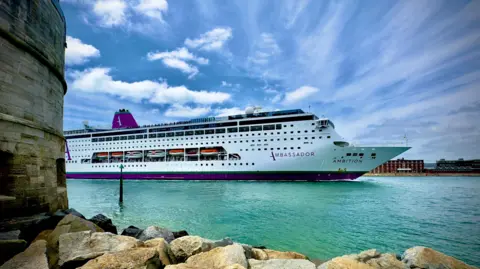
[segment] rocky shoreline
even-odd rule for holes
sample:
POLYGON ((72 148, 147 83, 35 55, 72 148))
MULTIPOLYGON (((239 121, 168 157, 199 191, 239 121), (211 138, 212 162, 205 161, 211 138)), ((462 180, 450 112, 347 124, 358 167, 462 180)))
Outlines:
POLYGON ((0 233, 0 269, 22 268, 27 269, 68 269, 72 268, 93 269, 141 269, 154 269, 158 268, 177 269, 277 269, 287 268, 308 269, 353 269, 394 268, 469 269, 476 268, 454 258, 429 248, 419 246, 408 249, 401 256, 390 253, 381 253, 374 249, 366 250, 360 253, 346 255, 326 261, 315 260, 297 252, 272 250, 261 246, 252 246, 233 241, 229 238, 218 240, 212 240, 190 235, 185 231, 171 231, 167 228, 152 226, 142 229, 132 226, 127 227, 118 236, 116 227, 110 219, 100 214, 88 220, 81 214, 73 209, 69 209, 50 214, 45 214, 38 219, 21 227, 17 230, 0 233))

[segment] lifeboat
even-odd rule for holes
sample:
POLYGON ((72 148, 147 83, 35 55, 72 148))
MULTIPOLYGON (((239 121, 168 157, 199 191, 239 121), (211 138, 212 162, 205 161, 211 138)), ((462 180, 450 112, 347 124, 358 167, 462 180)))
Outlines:
POLYGON ((164 150, 150 150, 149 152, 148 150, 147 157, 152 158, 165 157, 166 154, 164 150))
POLYGON ((171 155, 175 155, 177 156, 181 155, 184 155, 184 150, 182 149, 172 149, 171 151, 170 149, 168 153, 171 155))
POLYGON ((217 149, 203 149, 199 152, 203 155, 217 155, 219 154, 219 150, 217 149))
POLYGON ((198 149, 188 149, 186 154, 189 155, 197 155, 198 151, 198 149))
POLYGON ((111 155, 111 157, 115 158, 119 158, 123 157, 123 152, 112 152, 111 155))
POLYGON ((140 151, 131 151, 126 153, 126 158, 142 158, 142 152, 140 151))
POLYGON ((108 157, 108 153, 104 152, 100 152, 102 153, 97 153, 97 158, 107 158, 108 157))

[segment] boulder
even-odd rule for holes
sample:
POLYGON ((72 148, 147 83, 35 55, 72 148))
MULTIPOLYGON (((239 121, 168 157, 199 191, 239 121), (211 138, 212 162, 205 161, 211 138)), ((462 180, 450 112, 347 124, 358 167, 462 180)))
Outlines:
POLYGON ((286 252, 279 251, 267 249, 262 250, 265 252, 268 257, 268 259, 307 259, 307 257, 305 255, 295 252, 288 251, 286 252))
POLYGON ((316 269, 315 264, 307 260, 299 259, 277 259, 263 260, 249 259, 248 262, 251 269, 289 269, 293 268, 298 269, 316 269))
POLYGON ((138 238, 143 231, 144 230, 134 226, 129 226, 122 231, 121 235, 135 237, 133 238, 138 238))
POLYGON ((19 238, 20 232, 20 230, 12 230, 14 231, 0 232, 0 240, 17 240, 21 238, 19 238))
POLYGON ((318 267, 322 269, 343 268, 375 269, 373 268, 382 269, 401 269, 405 268, 404 264, 396 258, 396 255, 388 253, 382 254, 375 249, 370 249, 357 254, 343 255, 345 256, 338 257, 324 263, 318 267))
POLYGON ((176 239, 171 242, 170 247, 178 262, 183 262, 191 256, 199 253, 208 251, 214 248, 233 244, 233 241, 231 239, 227 238, 220 240, 215 241, 202 238, 198 236, 186 236, 176 239))
POLYGON ((358 254, 357 255, 356 259, 361 262, 365 262, 364 263, 373 258, 379 257, 382 254, 375 249, 369 249, 371 250, 366 250, 361 252, 358 254))
POLYGON ((376 268, 372 266, 358 261, 357 260, 352 258, 353 257, 341 256, 343 257, 338 257, 324 263, 317 267, 317 269, 344 269, 342 268, 349 269, 372 269, 376 268))
POLYGON ((402 261, 410 268, 417 268, 440 269, 448 268, 463 269, 472 269, 476 267, 468 265, 463 262, 452 257, 442 253, 426 247, 421 246, 417 246, 406 250, 402 256, 402 261))
POLYGON ((175 232, 174 230, 173 234, 175 239, 185 236, 188 236, 189 235, 187 231, 183 230, 179 230, 181 231, 177 231, 175 232))
POLYGON ((117 227, 114 225, 113 224, 111 219, 102 214, 98 214, 88 220, 94 223, 101 228, 106 232, 111 232, 109 233, 117 234, 117 227))
MULTIPOLYGON (((208 268, 205 268, 187 264, 185 263, 179 263, 181 264, 170 265, 164 268, 167 269, 206 269, 208 268)), ((232 264, 234 265, 224 266, 226 267, 221 267, 221 269, 246 269, 246 268, 242 266, 237 264, 232 264)), ((211 269, 209 267, 208 269, 211 269)))
POLYGON ((192 256, 187 259, 186 263, 192 265, 202 268, 222 268, 236 264, 240 265, 246 268, 248 267, 247 259, 244 254, 244 250, 242 246, 238 244, 235 244, 224 247, 218 247, 211 250, 207 252, 203 252, 192 256))
POLYGON ((41 232, 35 237, 36 238, 32 241, 34 242, 40 240, 47 240, 49 235, 54 231, 52 230, 45 230, 41 232))
POLYGON ((151 248, 139 248, 135 249, 127 250, 111 253, 107 253, 94 259, 89 261, 84 265, 79 268, 84 269, 125 269, 162 268, 158 253, 155 249, 151 248))
POLYGON ((25 240, 21 240, 15 239, 17 240, 0 240, 0 265, 7 261, 16 255, 24 251, 27 247, 27 243, 25 240))
POLYGON ((155 238, 157 239, 153 239, 143 242, 146 247, 154 248, 159 254, 159 258, 163 265, 175 264, 177 263, 176 259, 167 242, 162 238, 155 238))
MULTIPOLYGON (((70 214, 81 218, 83 219, 87 219, 84 216, 73 208, 71 208, 69 209, 63 210, 63 213, 65 213, 65 216, 70 214)), ((58 213, 58 210, 57 211, 58 213)))
POLYGON ((405 265, 399 260, 397 258, 395 254, 387 253, 386 254, 382 254, 378 257, 370 259, 366 263, 371 266, 375 268, 381 269, 385 268, 386 269, 401 269, 405 268, 405 265))
POLYGON ((156 226, 150 226, 143 230, 143 231, 137 238, 142 241, 145 241, 156 238, 163 238, 169 243, 175 239, 173 233, 169 230, 165 228, 156 226))
POLYGON ((16 269, 20 268, 25 269, 48 269, 48 263, 46 254, 47 244, 45 240, 40 240, 31 244, 25 251, 18 254, 11 259, 4 263, 0 268, 1 269, 16 269))
POLYGON ((252 248, 252 259, 261 260, 268 260, 268 256, 262 249, 252 248))
POLYGON ((131 237, 111 234, 113 233, 107 233, 86 231, 72 233, 62 234, 59 241, 59 260, 58 264, 61 266, 67 263, 80 265, 90 259, 95 258, 107 252, 123 251, 143 246, 143 242, 131 237))
POLYGON ((61 235, 65 234, 78 232, 83 231, 100 232, 104 231, 99 227, 93 223, 74 215, 69 214, 60 221, 55 228, 49 235, 47 239, 48 253, 50 267, 58 263, 58 259, 59 239, 61 235))

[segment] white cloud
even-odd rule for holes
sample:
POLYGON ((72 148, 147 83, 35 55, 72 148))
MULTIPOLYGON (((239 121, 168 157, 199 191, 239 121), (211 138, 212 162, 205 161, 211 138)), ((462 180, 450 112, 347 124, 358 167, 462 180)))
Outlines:
POLYGON ((245 109, 242 109, 238 107, 232 107, 230 108, 225 108, 217 109, 215 110, 215 114, 220 117, 225 116, 236 115, 241 114, 245 114, 245 109))
POLYGON ((284 105, 289 105, 300 102, 301 101, 305 99, 310 97, 319 91, 319 89, 314 87, 308 86, 302 86, 302 87, 295 89, 297 90, 291 91, 286 93, 283 102, 284 105))
POLYGON ((195 103, 205 105, 217 103, 222 103, 230 99, 230 94, 221 92, 199 91, 194 91, 190 90, 184 86, 169 86, 164 80, 163 82, 147 80, 132 82, 127 82, 113 79, 109 74, 110 68, 92 68, 81 71, 73 71, 68 73, 67 77, 69 81, 69 85, 72 89, 92 93, 105 93, 136 102, 144 100, 152 103, 167 104, 175 103, 179 104, 190 103, 195 103))
POLYGON ((167 66, 180 70, 184 73, 189 74, 189 78, 193 78, 199 71, 197 67, 187 62, 194 62, 202 65, 206 65, 210 62, 208 59, 201 57, 197 57, 189 52, 187 48, 180 48, 174 51, 158 52, 149 52, 147 55, 147 59, 150 61, 161 60, 167 66))
POLYGON ((162 13, 165 13, 168 9, 168 4, 166 0, 140 0, 138 4, 139 5, 134 6, 134 10, 149 17, 157 19, 161 21, 163 21, 162 13))
POLYGON ((79 65, 88 62, 91 58, 95 58, 100 57, 100 51, 93 46, 88 44, 84 44, 80 39, 74 38, 68 35, 66 38, 67 43, 67 47, 65 53, 65 61, 66 65, 79 65))
POLYGON ((259 41, 255 45, 255 51, 253 55, 249 57, 249 61, 259 65, 264 65, 268 64, 271 58, 281 53, 281 49, 275 39, 271 33, 261 33, 259 41))
POLYGON ((222 87, 232 87, 232 84, 225 81, 222 81, 221 84, 222 87))
POLYGON ((207 114, 211 111, 211 107, 196 107, 186 106, 178 104, 173 104, 164 112, 165 116, 172 117, 194 118, 203 116, 207 114))
POLYGON ((126 17, 127 3, 123 0, 99 0, 94 3, 93 8, 94 13, 100 20, 101 25, 106 27, 110 27, 120 25, 126 23, 126 17))
POLYGON ((218 50, 222 49, 225 43, 232 38, 232 29, 228 27, 224 28, 219 27, 207 32, 203 34, 198 38, 193 40, 188 38, 184 41, 185 45, 191 48, 196 48, 200 50, 209 51, 218 50))

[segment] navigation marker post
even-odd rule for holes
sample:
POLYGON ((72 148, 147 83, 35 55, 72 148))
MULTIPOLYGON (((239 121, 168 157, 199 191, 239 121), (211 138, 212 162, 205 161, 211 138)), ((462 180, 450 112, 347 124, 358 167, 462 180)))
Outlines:
POLYGON ((124 168, 123 164, 120 164, 119 169, 120 167, 120 184, 119 203, 123 203, 123 168, 124 168))

